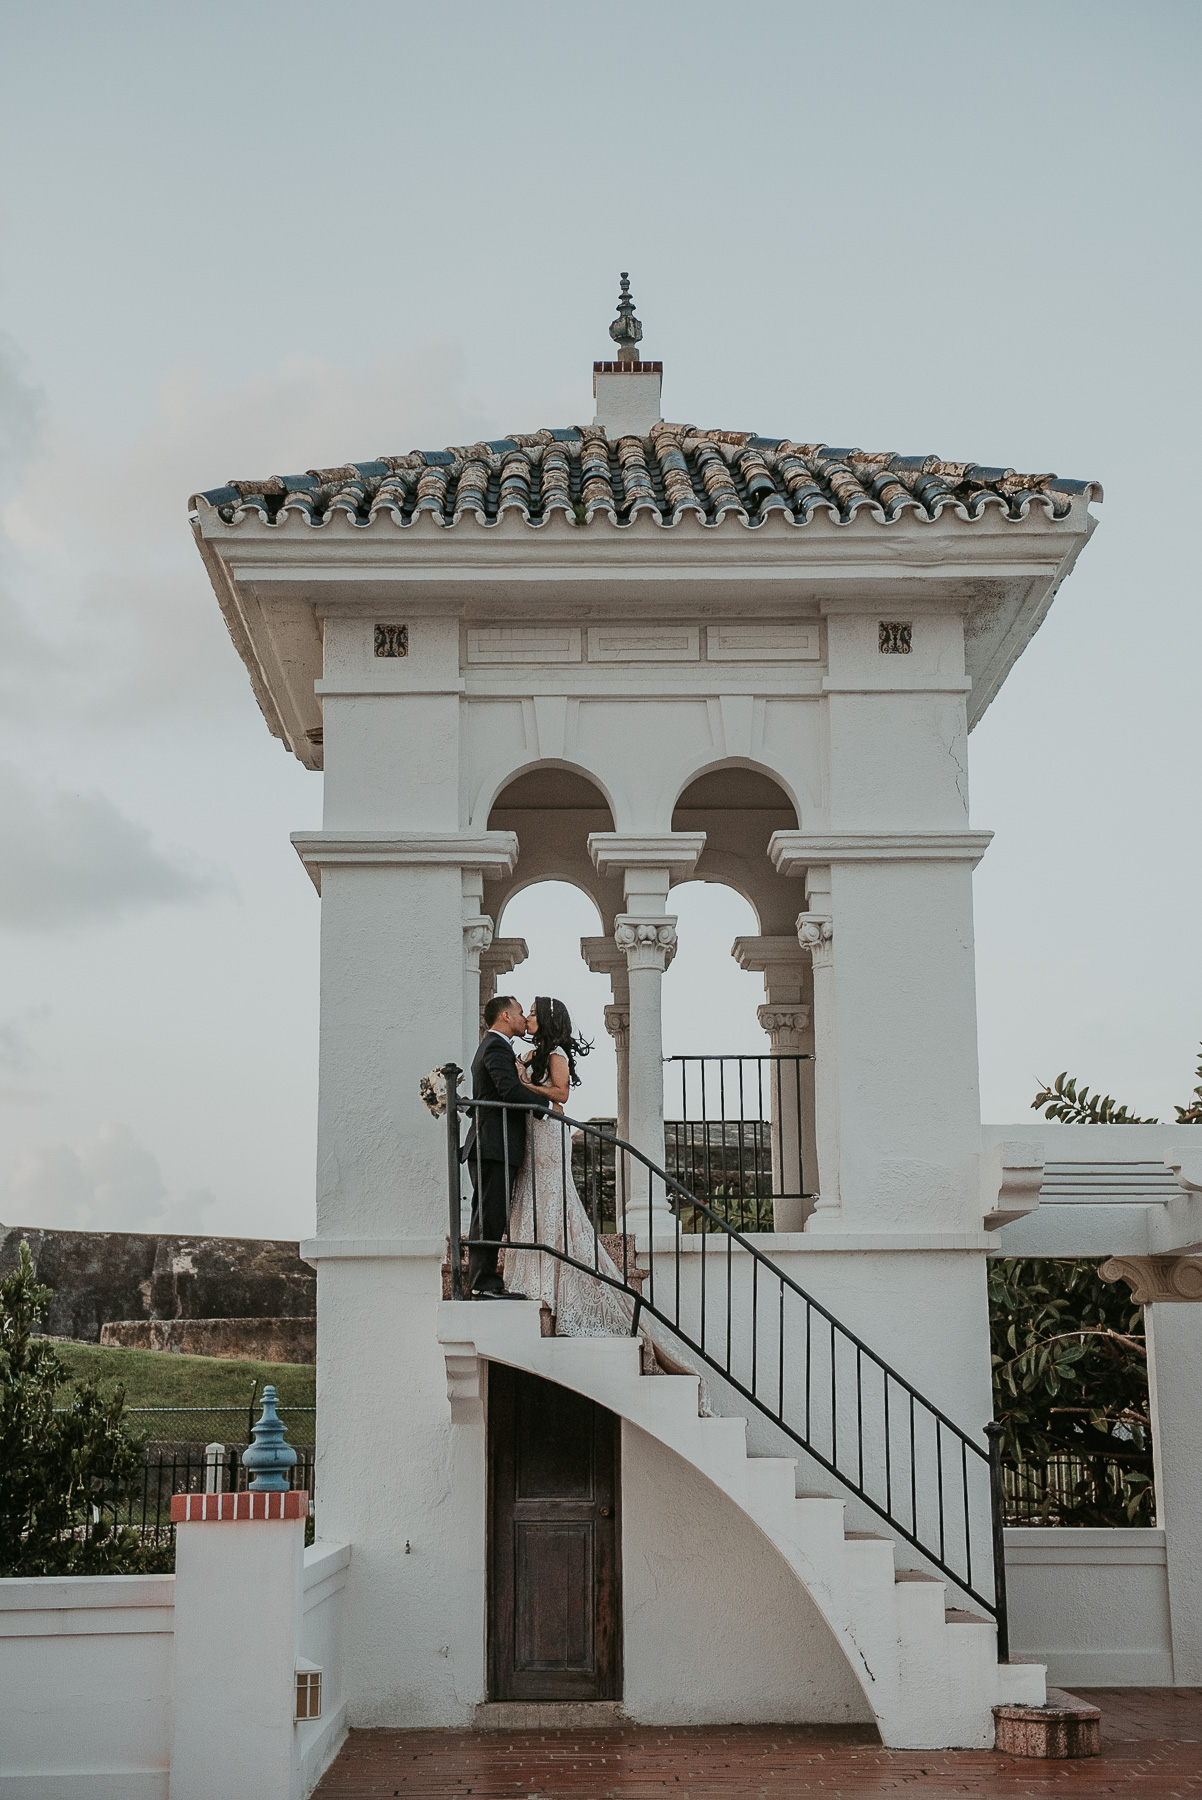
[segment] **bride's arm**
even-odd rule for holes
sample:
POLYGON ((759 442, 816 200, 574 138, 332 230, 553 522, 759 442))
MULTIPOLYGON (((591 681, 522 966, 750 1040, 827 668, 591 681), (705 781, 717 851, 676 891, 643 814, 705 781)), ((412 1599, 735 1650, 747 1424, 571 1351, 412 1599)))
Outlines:
POLYGON ((562 1105, 568 1099, 570 1088, 568 1065, 566 1057, 561 1052, 553 1052, 549 1060, 547 1081, 541 1085, 534 1084, 523 1070, 519 1070, 523 1080, 533 1093, 546 1098, 555 1103, 562 1105))

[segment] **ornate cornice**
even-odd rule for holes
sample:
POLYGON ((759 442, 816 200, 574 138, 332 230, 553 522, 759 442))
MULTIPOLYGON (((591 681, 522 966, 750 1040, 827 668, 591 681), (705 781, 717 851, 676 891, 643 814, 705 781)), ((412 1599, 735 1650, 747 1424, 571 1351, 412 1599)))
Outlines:
POLYGON ((487 951, 493 942, 494 926, 492 919, 486 915, 480 914, 465 919, 462 926, 465 953, 469 969, 479 971, 482 952, 487 951))
POLYGON ((618 1049, 628 1048, 630 1012, 628 1005, 611 1004, 604 1007, 604 1020, 607 1031, 614 1040, 618 1049))
POLYGON ((627 869, 667 869, 670 882, 682 882, 690 877, 705 846, 705 832, 687 833, 668 833, 644 836, 610 833, 589 833, 588 851, 600 876, 621 876, 627 869))
POLYGON ((965 862, 975 865, 984 854, 994 834, 974 831, 946 832, 818 833, 796 831, 778 831, 769 839, 768 854, 780 875, 801 876, 808 867, 852 862, 940 861, 965 862))
POLYGON ((290 839, 320 893, 322 871, 325 867, 363 865, 406 866, 452 866, 468 870, 478 870, 491 880, 511 873, 518 858, 518 835, 508 831, 497 831, 453 833, 391 832, 383 833, 294 832, 290 839))
POLYGON ((774 1050, 780 1048, 778 1040, 786 1036, 798 1038, 810 1027, 811 1009, 808 1005, 784 1005, 764 1004, 757 1009, 757 1018, 762 1028, 772 1041, 774 1050))
POLYGON ((811 912, 798 914, 797 923, 797 938, 801 949, 810 953, 814 968, 831 967, 833 959, 833 923, 829 916, 811 912))
POLYGON ((614 941, 617 948, 625 953, 629 970, 665 969, 674 956, 677 948, 676 920, 674 916, 641 917, 622 913, 615 921, 614 941))
POLYGON ((1107 1282, 1126 1281, 1133 1299, 1140 1304, 1202 1301, 1202 1256, 1193 1254, 1151 1254, 1153 1255, 1112 1257, 1100 1265, 1098 1273, 1107 1282))

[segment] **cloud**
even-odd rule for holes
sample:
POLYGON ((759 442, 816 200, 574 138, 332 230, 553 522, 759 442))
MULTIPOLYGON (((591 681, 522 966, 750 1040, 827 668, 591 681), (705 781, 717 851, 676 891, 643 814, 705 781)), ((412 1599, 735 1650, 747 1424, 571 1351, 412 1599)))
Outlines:
POLYGON ((309 356, 289 356, 269 373, 231 388, 202 366, 176 367, 162 382, 155 411, 133 443, 89 442, 45 414, 35 396, 23 405, 17 430, 25 479, 0 489, 11 591, 0 590, 0 635, 11 656, 6 709, 12 717, 45 719, 48 712, 122 726, 191 705, 245 707, 247 685, 192 538, 186 513, 192 493, 223 484, 230 476, 251 478, 497 435, 501 428, 484 403, 464 398, 459 353, 436 341, 399 354, 381 354, 357 371, 309 356))
POLYGON ((5 849, 0 864, 0 925, 17 930, 54 930, 111 919, 148 906, 194 901, 210 894, 218 885, 212 875, 171 860, 158 849, 149 830, 121 813, 103 794, 55 792, 34 787, 15 765, 0 764, 0 841, 5 849))
POLYGON ((171 1232, 203 1230, 205 1215, 216 1203, 208 1189, 192 1190, 172 1200, 155 1156, 136 1140, 128 1124, 110 1123, 102 1125, 95 1136, 76 1149, 64 1144, 23 1148, 5 1189, 5 1212, 16 1224, 42 1228, 171 1232))

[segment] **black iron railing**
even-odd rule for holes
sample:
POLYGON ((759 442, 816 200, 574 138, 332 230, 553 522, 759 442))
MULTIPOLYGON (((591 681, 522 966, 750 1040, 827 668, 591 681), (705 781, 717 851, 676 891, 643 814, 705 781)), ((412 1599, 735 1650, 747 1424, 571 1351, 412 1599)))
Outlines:
POLYGON ((461 1072, 453 1063, 443 1069, 448 1091, 449 1284, 452 1299, 468 1299, 463 1250, 474 1252, 477 1268, 495 1250, 538 1250, 623 1294, 632 1336, 645 1313, 784 1433, 997 1621, 999 1660, 1008 1660, 999 1427, 986 1427, 988 1447, 966 1432, 705 1201, 630 1145, 591 1123, 552 1113, 544 1115, 563 1135, 550 1191, 539 1191, 537 1158, 519 1154, 532 1105, 455 1099, 461 1072), (463 1236, 461 1120, 464 1114, 478 1127, 469 1164, 477 1204, 472 1232, 463 1236), (482 1194, 518 1234, 486 1235, 480 1215, 482 1194), (581 1255, 572 1165, 586 1176, 579 1197, 592 1225, 581 1255), (588 1185, 589 1170, 612 1168, 612 1196, 588 1185), (608 1252, 600 1236, 612 1226, 608 1252))
POLYGON ((743 1231, 767 1231, 778 1227, 776 1202, 807 1200, 803 1153, 803 1097, 813 1058, 803 1054, 731 1055, 674 1055, 665 1061, 665 1165, 668 1173, 730 1224, 743 1231))

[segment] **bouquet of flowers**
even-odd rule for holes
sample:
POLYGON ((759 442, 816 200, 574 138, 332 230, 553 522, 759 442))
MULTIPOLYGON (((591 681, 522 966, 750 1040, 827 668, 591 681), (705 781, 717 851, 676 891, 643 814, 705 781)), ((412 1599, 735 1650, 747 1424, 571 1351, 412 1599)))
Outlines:
POLYGON ((442 1068, 437 1067, 421 1078, 419 1085, 420 1097, 434 1118, 440 1118, 445 1114, 448 1102, 447 1082, 442 1068))

